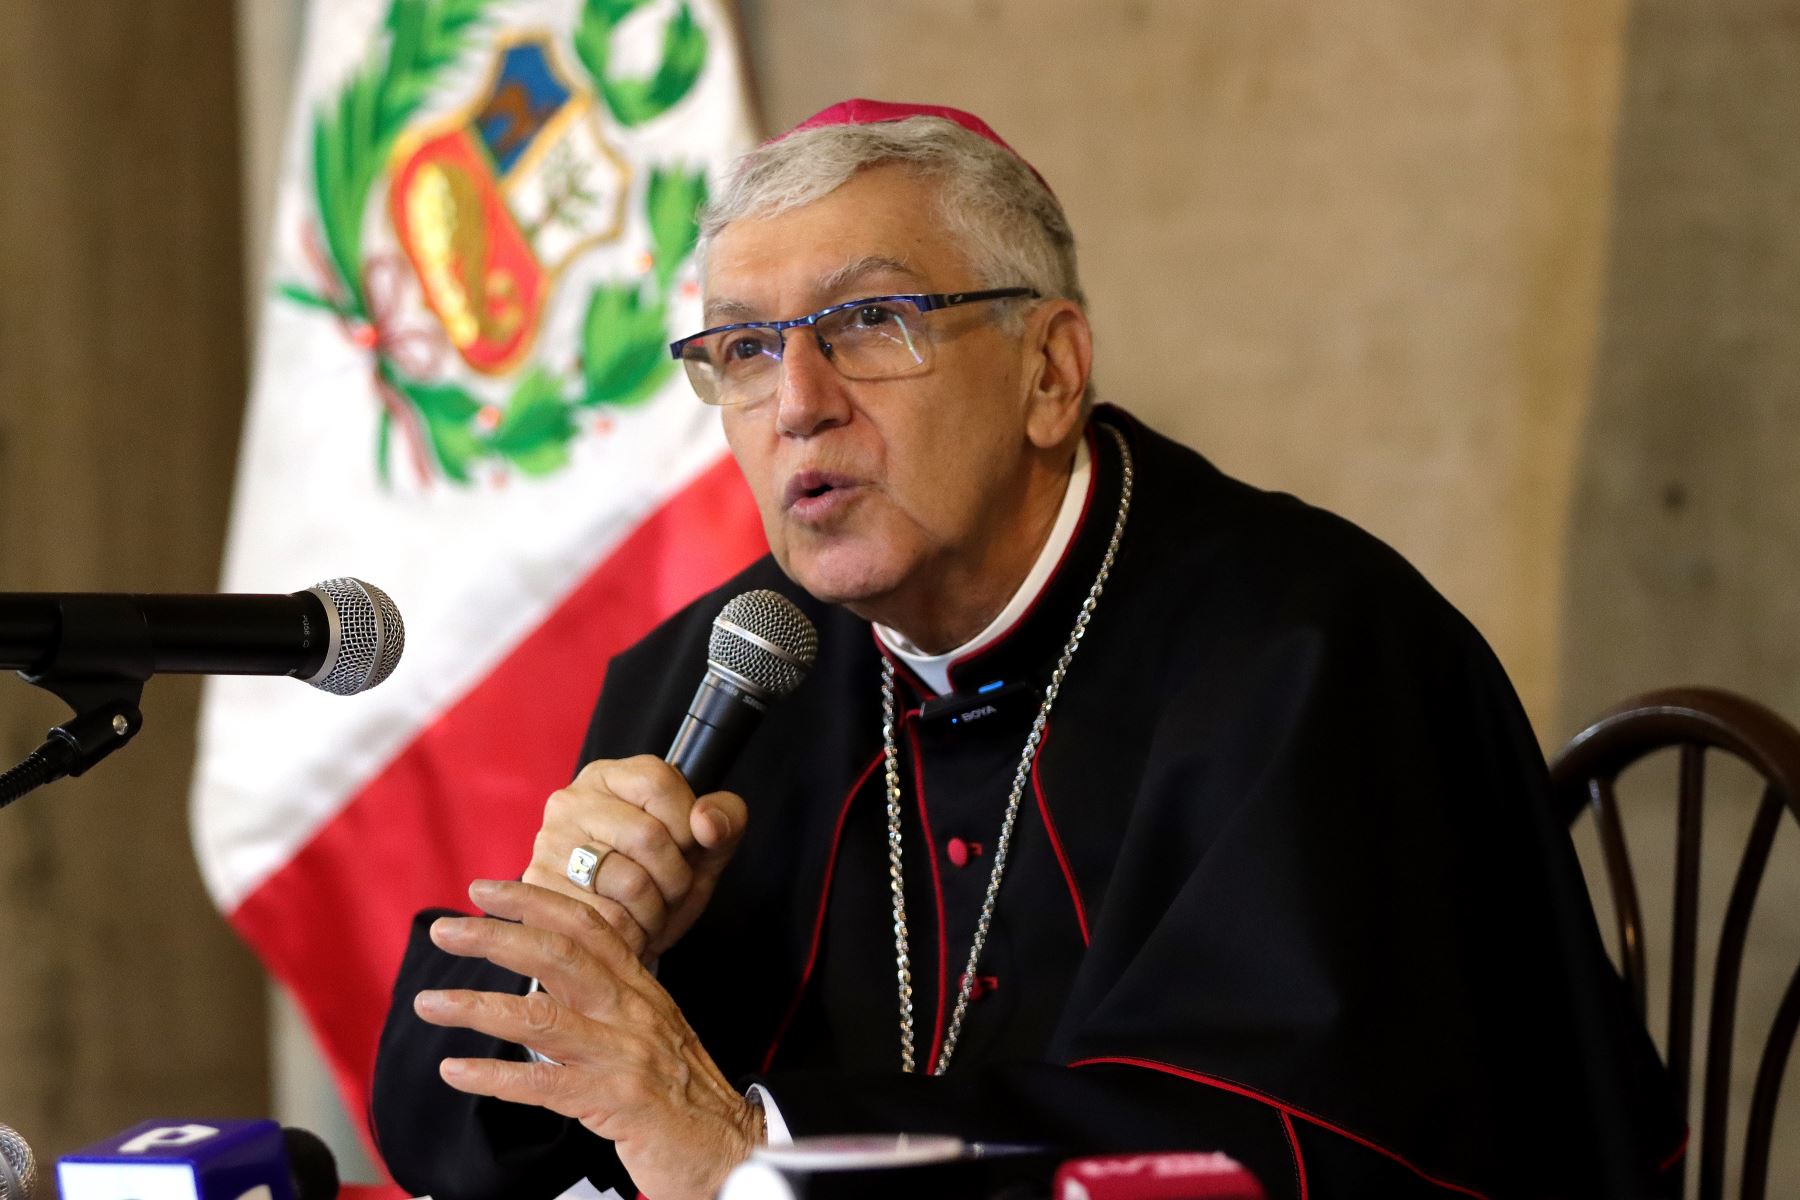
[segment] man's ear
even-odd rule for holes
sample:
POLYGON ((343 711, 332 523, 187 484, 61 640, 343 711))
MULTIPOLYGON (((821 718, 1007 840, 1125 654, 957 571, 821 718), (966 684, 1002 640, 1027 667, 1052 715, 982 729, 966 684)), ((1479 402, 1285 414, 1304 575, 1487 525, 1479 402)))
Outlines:
POLYGON ((1026 434, 1031 443, 1042 450, 1062 446, 1081 424, 1084 398, 1091 370, 1092 352, 1091 328, 1082 309, 1069 299, 1048 300, 1033 316, 1024 339, 1030 358, 1026 374, 1026 434))

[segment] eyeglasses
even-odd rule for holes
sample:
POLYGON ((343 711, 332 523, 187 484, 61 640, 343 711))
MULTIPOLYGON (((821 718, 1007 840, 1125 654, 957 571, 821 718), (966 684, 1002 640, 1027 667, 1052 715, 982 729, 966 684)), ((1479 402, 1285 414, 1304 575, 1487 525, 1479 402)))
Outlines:
POLYGON ((697 395, 705 403, 722 406, 758 402, 776 393, 788 331, 810 327, 822 353, 843 377, 854 380, 892 379, 929 369, 932 343, 925 329, 924 315, 938 310, 978 302, 1039 297, 1033 288, 1017 287, 971 292, 877 296, 841 303, 792 320, 728 324, 703 331, 670 344, 671 357, 681 361, 697 395))

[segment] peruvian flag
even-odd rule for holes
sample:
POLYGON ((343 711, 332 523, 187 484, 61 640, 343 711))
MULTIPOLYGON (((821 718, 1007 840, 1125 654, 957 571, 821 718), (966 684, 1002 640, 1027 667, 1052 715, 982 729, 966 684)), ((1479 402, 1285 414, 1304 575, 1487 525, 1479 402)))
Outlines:
POLYGON ((362 1121, 378 1036, 411 914, 427 905, 465 906, 469 879, 516 876, 526 865, 545 796, 568 780, 609 657, 764 551, 762 532, 712 414, 692 394, 665 346, 700 325, 694 211, 752 138, 734 29, 716 0, 318 0, 312 5, 288 143, 223 585, 226 591, 290 592, 335 575, 358 575, 390 593, 406 623, 406 652, 391 680, 365 695, 340 699, 283 679, 217 678, 207 694, 192 814, 200 865, 216 903, 298 1001, 328 1057, 350 1113, 362 1121))

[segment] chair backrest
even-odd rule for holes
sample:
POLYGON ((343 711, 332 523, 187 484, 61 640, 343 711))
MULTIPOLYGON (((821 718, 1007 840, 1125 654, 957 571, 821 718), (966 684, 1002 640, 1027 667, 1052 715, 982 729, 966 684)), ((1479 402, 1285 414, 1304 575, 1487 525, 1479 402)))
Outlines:
MULTIPOLYGON (((1723 1191, 1726 1125, 1737 993, 1751 913, 1783 812, 1800 821, 1800 731, 1756 702, 1716 689, 1679 687, 1640 695, 1605 713, 1570 741, 1550 766, 1555 800, 1571 822, 1586 808, 1594 814, 1619 928, 1621 966, 1642 1013, 1645 1009, 1646 984, 1641 909, 1613 788, 1621 770, 1660 749, 1680 751, 1667 1062, 1685 1106, 1690 1095, 1705 752, 1716 749, 1739 758, 1760 776, 1765 787, 1727 903, 1713 977, 1703 1085, 1699 1182, 1700 1200, 1719 1200, 1723 1191)), ((1797 967, 1780 1002, 1759 1063, 1747 1128, 1741 1193, 1743 1200, 1761 1200, 1765 1193, 1775 1108, 1787 1059, 1800 1019, 1800 971, 1797 967)))

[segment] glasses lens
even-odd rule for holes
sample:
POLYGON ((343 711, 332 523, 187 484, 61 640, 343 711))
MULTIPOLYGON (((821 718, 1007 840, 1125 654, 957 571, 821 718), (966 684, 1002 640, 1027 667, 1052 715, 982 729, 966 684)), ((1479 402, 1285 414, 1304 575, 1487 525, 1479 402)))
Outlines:
POLYGON ((717 373, 702 359, 691 358, 683 355, 682 363, 690 385, 698 398, 703 402, 710 405, 716 405, 721 403, 719 392, 719 379, 717 373))
POLYGON ((922 315, 906 301, 871 301, 829 314, 818 321, 816 329, 821 345, 841 374, 849 379, 870 380, 897 377, 927 366, 930 342, 924 335, 922 315))
POLYGON ((700 399, 709 404, 726 405, 743 403, 761 398, 771 390, 778 372, 782 347, 779 333, 765 326, 731 330, 691 340, 683 345, 682 360, 690 382, 700 399))

